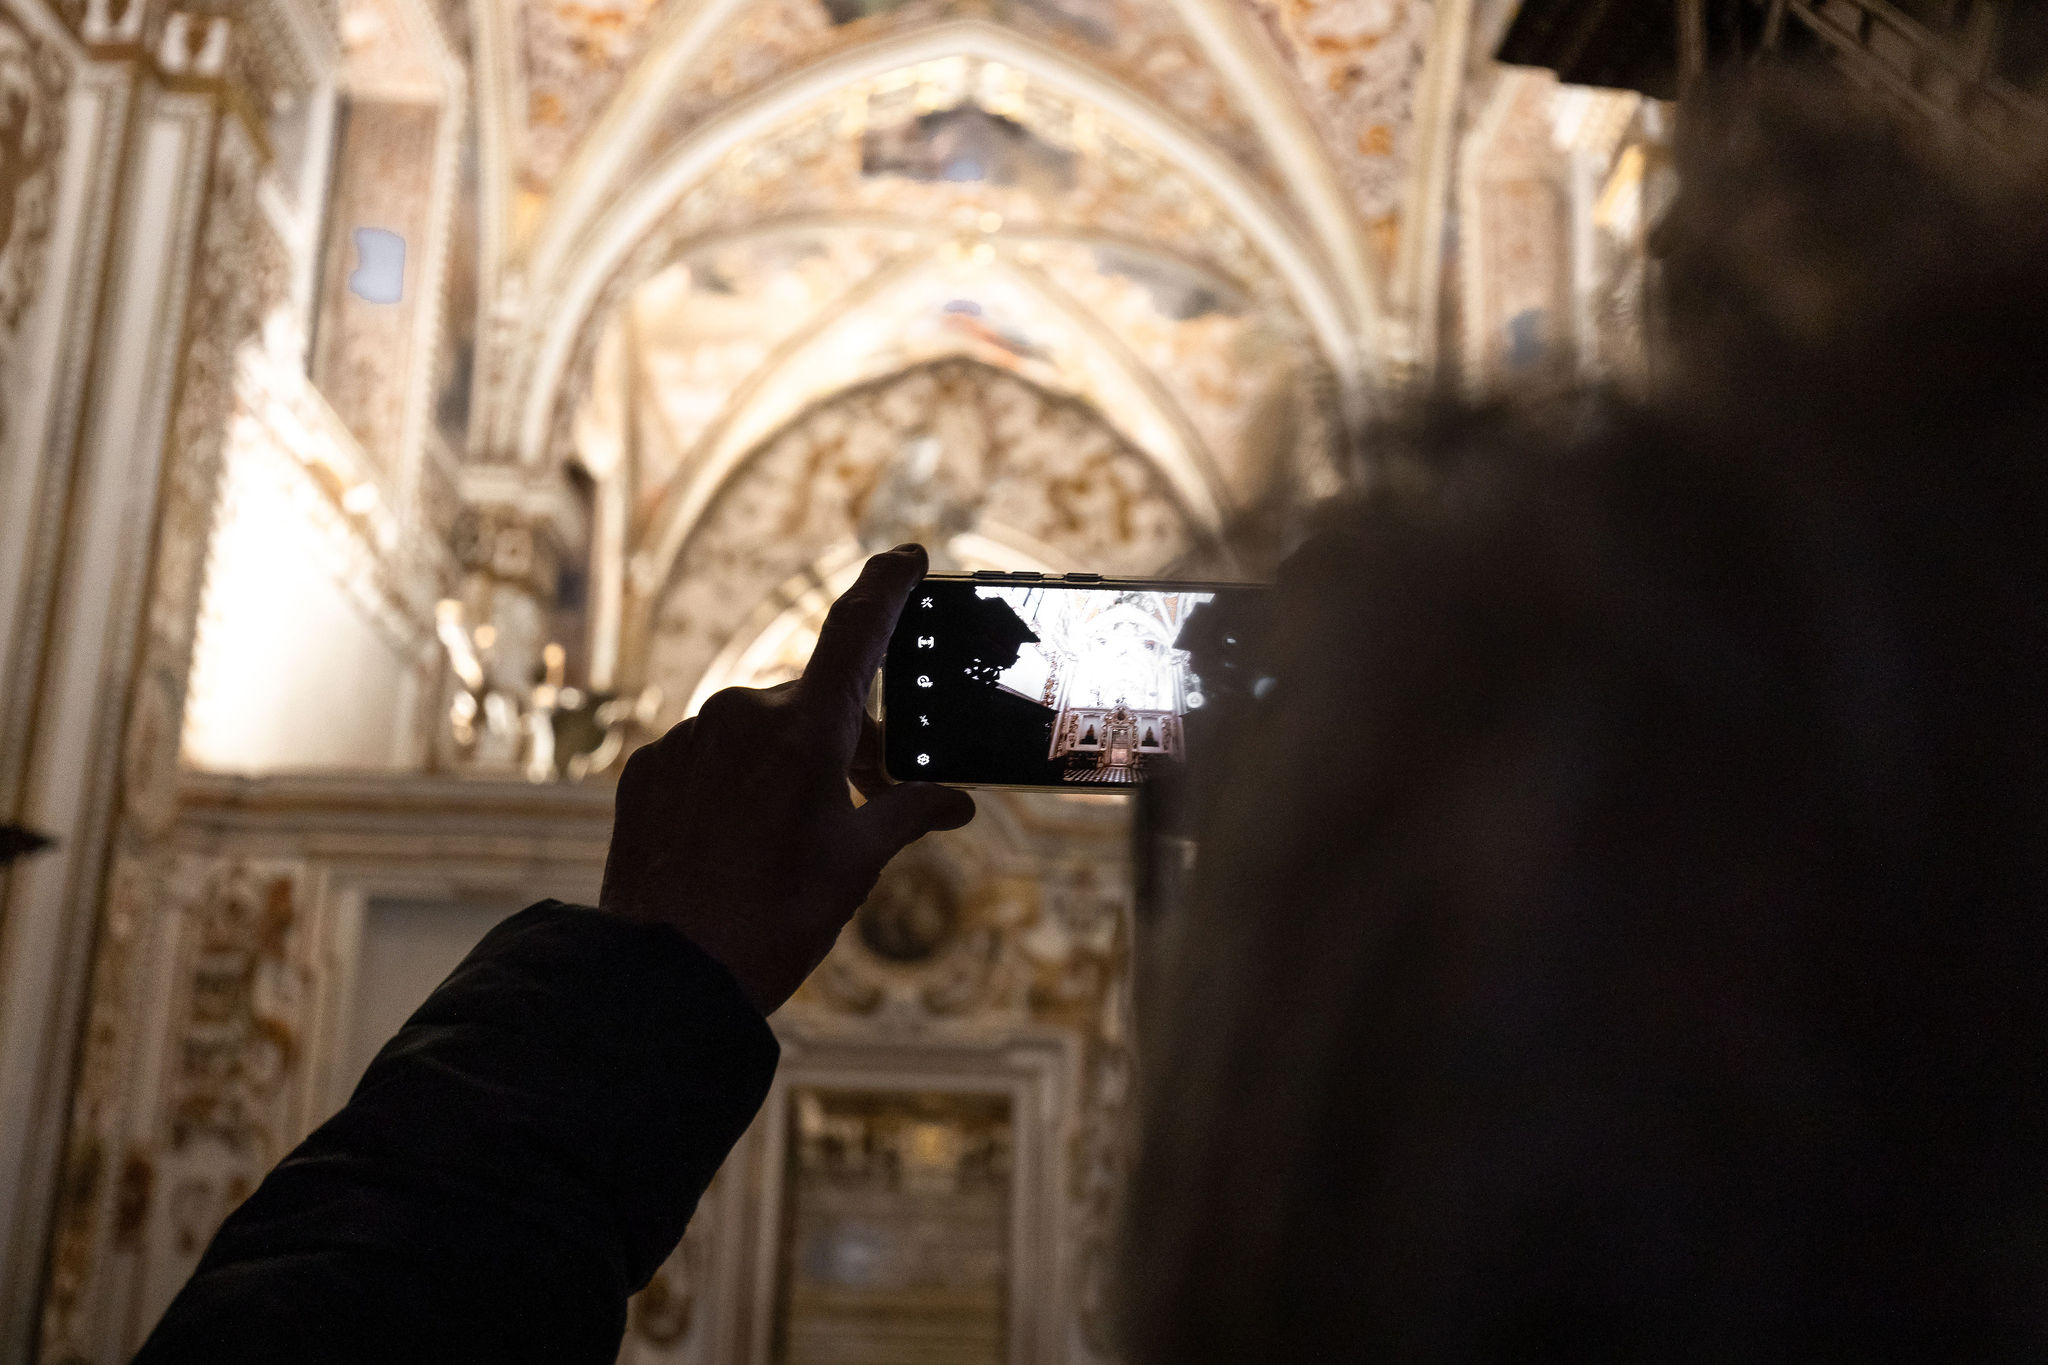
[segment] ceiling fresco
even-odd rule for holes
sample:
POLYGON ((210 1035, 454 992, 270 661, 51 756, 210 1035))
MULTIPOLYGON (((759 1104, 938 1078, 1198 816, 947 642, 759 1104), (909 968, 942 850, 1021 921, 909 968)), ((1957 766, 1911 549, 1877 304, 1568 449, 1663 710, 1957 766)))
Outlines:
POLYGON ((1414 104, 1436 15, 1433 0, 1253 0, 1252 7, 1266 33, 1285 56, 1284 64, 1361 217, 1373 231, 1374 244, 1383 263, 1392 257, 1394 235, 1414 153, 1414 104))
POLYGON ((1071 241, 931 244, 917 233, 814 228, 710 247, 648 280, 611 323, 574 430, 587 464, 607 469, 622 438, 623 392, 637 396, 636 497, 643 516, 682 470, 716 458, 716 446, 745 445, 828 392, 950 354, 970 357, 1091 404, 1156 459, 1196 461, 1227 490, 1243 491, 1262 458, 1256 421, 1296 387, 1313 360, 1291 317, 1256 308, 1225 282, 1177 260, 1128 247, 1071 241))
POLYGON ((671 241, 683 242, 772 220, 893 221, 953 234, 1081 233, 1171 251, 1231 279, 1238 288, 1277 297, 1273 271, 1212 191, 1141 136, 1067 93, 1001 63, 956 56, 854 81, 727 154, 662 217, 660 231, 671 241))
POLYGON ((505 7, 518 78, 504 93, 517 146, 509 181, 529 205, 519 216, 527 226, 579 154, 630 129, 636 149, 657 152, 743 99, 829 58, 958 20, 992 25, 1091 68, 1195 130, 1279 200, 1294 194, 1271 145, 1277 129, 1309 129, 1354 209, 1374 231, 1384 267, 1413 158, 1416 91, 1437 16, 1432 0, 1125 0, 476 0, 505 7), (1212 56, 1217 42, 1233 44, 1237 64, 1274 77, 1266 89, 1248 89, 1244 73, 1226 74, 1212 56), (1278 87, 1299 110, 1277 120, 1253 107, 1278 87), (1199 9, 1212 12, 1201 25, 1189 19, 1199 9), (1219 8, 1231 12, 1220 29, 1213 15, 1219 8))
POLYGON ((562 409, 559 443, 600 478, 632 447, 630 553, 640 556, 639 580, 669 562, 739 460, 786 421, 832 394, 947 357, 967 358, 1083 404, 1158 467, 1211 527, 1272 461, 1275 410, 1288 414, 1281 441, 1308 427, 1322 440, 1328 417, 1304 398, 1326 367, 1273 264, 1197 177, 1096 111, 1001 64, 956 57, 850 84, 731 151, 663 213, 585 322, 575 407, 562 409))
POLYGON ((736 99, 826 55, 957 17, 990 20, 1113 73, 1121 80, 1197 128, 1249 170, 1277 189, 1278 181, 1251 124, 1172 5, 1159 0, 909 0, 753 0, 694 57, 685 79, 667 94, 661 129, 666 138, 682 135, 736 99))
POLYGON ((523 117, 525 136, 517 185, 527 193, 545 193, 595 123, 631 65, 645 50, 665 0, 528 0, 515 6, 525 90, 523 117))
MULTIPOLYGON (((1156 572, 1258 497, 1273 471, 1333 442, 1355 405, 1412 164, 1414 108, 1437 5, 1425 0, 480 0, 495 5, 510 64, 478 49, 480 118, 504 128, 495 180, 506 192, 503 292, 479 358, 481 425, 472 429, 470 458, 537 469, 576 464, 626 508, 591 572, 625 608, 622 636, 676 706, 777 586, 863 538, 842 527, 737 583, 719 554, 751 554, 756 467, 852 394, 881 394, 911 375, 978 412, 1080 413, 1174 507, 1177 532, 1112 553, 1047 536, 1033 516, 999 517, 1011 556, 1156 572)), ((915 465, 901 439, 863 466, 870 482, 915 465)))

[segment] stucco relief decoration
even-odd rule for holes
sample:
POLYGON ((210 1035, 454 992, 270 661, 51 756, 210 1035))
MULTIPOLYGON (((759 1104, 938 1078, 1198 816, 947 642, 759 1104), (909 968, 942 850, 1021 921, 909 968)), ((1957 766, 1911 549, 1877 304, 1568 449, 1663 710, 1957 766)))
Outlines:
POLYGON ((891 472, 914 460, 931 459, 917 493, 951 505, 927 518, 937 525, 977 530, 996 539, 1013 532, 1108 573, 1157 573, 1192 545, 1184 513, 1147 460, 1089 410, 985 365, 954 359, 862 386, 821 404, 770 439, 729 482, 683 550, 657 612, 648 675, 676 703, 691 696, 699 676, 771 591, 848 543, 881 550, 903 538, 898 520, 888 515, 891 472))
POLYGON ((182 858, 173 875, 191 946, 182 1004, 170 1031, 169 1081, 163 1113, 165 1147, 174 1154, 209 1142, 252 1160, 251 1173, 259 1175, 288 1139, 287 1084, 300 1060, 303 1010, 311 977, 297 864, 217 862, 197 857, 182 858))
POLYGON ((220 1222, 298 1135, 298 1091, 314 976, 306 867, 296 862, 183 855, 162 864, 131 856, 117 860, 108 903, 107 933, 120 951, 102 961, 131 966, 154 979, 129 983, 119 996, 96 991, 51 1273, 44 1325, 45 1358, 61 1358, 75 1336, 96 1326, 80 1318, 88 1287, 112 1253, 140 1254, 131 1288, 156 1312, 188 1275, 220 1222), (107 1011, 121 999, 168 998, 165 1017, 128 1021, 160 1060, 148 1069, 163 1078, 154 1111, 120 1121, 119 1066, 112 1050, 125 1031, 107 1011), (130 963, 133 949, 145 943, 177 945, 174 955, 130 963))
POLYGON ((1131 1157, 1135 1059, 1130 1031, 1129 972, 1132 895, 1127 883, 1100 870, 1118 864, 1106 857, 1097 862, 1075 861, 1048 868, 1039 885, 1039 913, 1019 939, 1034 968, 1031 998, 1034 1017, 1071 1028, 1083 1039, 1080 1120, 1072 1136, 1067 1165, 1076 1252, 1076 1303, 1082 1339, 1097 1354, 1109 1356, 1114 1350, 1113 1272, 1118 1210, 1131 1157))
POLYGON ((65 129, 64 99, 70 71, 60 51, 0 10, 0 439, 6 439, 14 353, 26 317, 38 291, 55 204, 57 164, 65 129))
POLYGON ((545 193, 645 45, 662 0, 533 0, 520 6, 527 94, 525 159, 521 171, 522 188, 545 193))
POLYGON ((149 1127, 151 1147, 136 1155, 151 1171, 145 1187, 127 1192, 135 1242, 145 1251, 144 1292, 159 1300, 183 1280, 226 1214, 247 1195, 298 1135, 298 1091, 314 978, 306 869, 289 861, 226 859, 187 854, 175 862, 170 881, 183 946, 175 967, 171 1012, 162 1033, 164 1090, 149 1127))
POLYGON ((1436 13, 1431 0, 1254 0, 1256 11, 1293 72, 1305 106, 1331 154, 1359 212, 1373 232, 1383 263, 1391 258, 1404 183, 1413 153, 1413 114, 1415 95, 1436 13))
POLYGON ((891 864, 856 915, 851 929, 798 1000, 797 1009, 863 1017, 875 1026, 917 1029, 937 1019, 1022 1019, 1025 973, 1007 934, 1015 920, 1015 890, 991 876, 985 855, 970 840, 954 840, 940 848, 920 846, 891 864))

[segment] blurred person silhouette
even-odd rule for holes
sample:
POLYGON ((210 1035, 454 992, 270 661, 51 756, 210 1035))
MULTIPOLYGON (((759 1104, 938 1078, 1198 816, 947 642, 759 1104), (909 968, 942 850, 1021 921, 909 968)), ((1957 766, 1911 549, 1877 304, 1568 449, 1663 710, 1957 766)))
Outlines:
POLYGON ((1159 914, 1144 1010, 1143 1133, 1121 1281, 1132 1365, 1260 1361, 2019 1361, 2048 1357, 2048 538, 2048 196, 1981 178, 1942 149, 1797 81, 1732 87, 1686 111, 1676 152, 1681 190, 1657 241, 1670 319, 1664 380, 1644 402, 1595 396, 1546 412, 1435 410, 1394 434, 1282 576, 1271 702, 1236 723, 1188 794, 1198 862, 1186 903, 1159 914))
MULTIPOLYGON (((1545 413, 1439 408, 1382 437, 1359 485, 1285 567, 1262 647, 1276 686, 1235 706, 1176 802, 1200 851, 1189 897, 1151 921, 1141 1138, 1125 1233, 1121 1322, 1131 1362, 2020 1359, 2048 1356, 2048 944, 2041 520, 2048 435, 2048 218, 2038 193, 1975 183, 1915 138, 1796 88, 1703 102, 1683 123, 1680 198, 1660 231, 1670 330, 1663 382, 1643 401, 1587 396, 1545 413)), ((380 1053, 347 1106, 283 1161, 226 1222, 140 1360, 613 1360, 630 1294, 674 1247, 704 1186, 765 1097, 778 1054, 766 1016, 817 964, 895 850, 973 814, 962 792, 879 781, 861 700, 924 555, 909 547, 876 557, 833 611, 802 681, 762 692, 727 691, 628 763, 598 908, 543 903, 496 928, 380 1053)))

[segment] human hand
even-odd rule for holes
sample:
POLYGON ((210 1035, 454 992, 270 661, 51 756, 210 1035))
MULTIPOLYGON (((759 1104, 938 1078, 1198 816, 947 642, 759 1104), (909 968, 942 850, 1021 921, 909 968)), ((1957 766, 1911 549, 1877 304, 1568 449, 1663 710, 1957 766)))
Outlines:
POLYGON ((699 711, 629 757, 621 777, 599 908, 630 918, 670 924, 723 965, 764 1016, 784 1002, 823 959, 891 857, 927 832, 964 826, 976 809, 967 793, 929 783, 888 784, 881 771, 878 727, 866 711, 865 699, 905 600, 927 569, 924 549, 908 544, 870 559, 853 587, 833 605, 802 678, 768 689, 728 688, 713 695, 699 711), (848 791, 849 780, 866 800, 856 808, 848 791))

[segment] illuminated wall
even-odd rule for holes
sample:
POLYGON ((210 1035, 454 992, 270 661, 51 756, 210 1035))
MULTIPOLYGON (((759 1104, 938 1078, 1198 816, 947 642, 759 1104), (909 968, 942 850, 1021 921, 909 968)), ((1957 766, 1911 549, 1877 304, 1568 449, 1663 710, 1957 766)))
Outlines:
POLYGON ((381 593, 376 563, 346 512, 264 423, 245 410, 232 427, 216 528, 208 558, 185 721, 182 758, 190 766, 209 771, 254 773, 313 768, 392 768, 416 764, 419 752, 417 637, 381 593))

